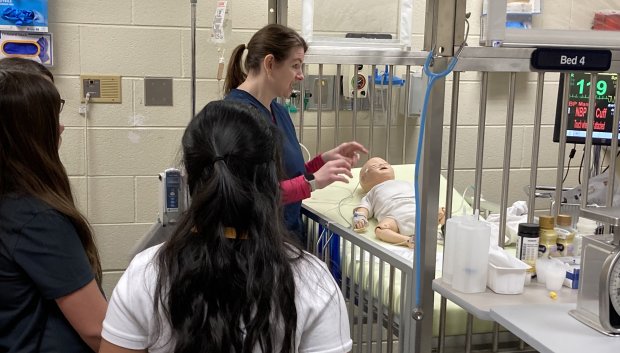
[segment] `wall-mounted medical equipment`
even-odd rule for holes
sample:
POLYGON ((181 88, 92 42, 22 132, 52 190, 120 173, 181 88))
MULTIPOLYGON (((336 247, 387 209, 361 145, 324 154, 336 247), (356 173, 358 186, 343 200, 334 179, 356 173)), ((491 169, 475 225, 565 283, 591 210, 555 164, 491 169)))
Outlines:
POLYGON ((170 168, 159 174, 159 178, 161 182, 160 189, 160 199, 159 220, 162 224, 164 226, 177 223, 181 215, 185 210, 187 205, 186 192, 186 185, 180 170, 175 168, 170 168))
POLYGON ((349 65, 347 74, 344 75, 343 80, 343 96, 351 98, 355 97, 360 98, 364 98, 368 96, 369 84, 369 80, 371 77, 371 66, 367 65, 349 65))
MULTIPOLYGON (((574 143, 585 144, 587 125, 587 116, 589 101, 589 94, 591 82, 589 73, 576 72, 570 74, 569 87, 569 96, 567 100, 567 106, 563 107, 563 95, 564 75, 560 76, 553 140, 555 142, 559 141, 561 126, 561 118, 563 109, 567 109, 567 128, 566 135, 568 143, 574 143)), ((595 119, 593 129, 593 139, 592 141, 594 145, 611 145, 613 126, 613 117, 615 110, 615 94, 618 83, 618 79, 617 75, 609 73, 602 73, 597 75, 597 80, 595 84, 595 119)))
POLYGON ((11 30, 31 32, 48 32, 48 0, 2 0, 0 3, 0 30, 11 30))
POLYGON ((4 58, 17 57, 29 59, 40 63, 47 66, 53 66, 53 42, 51 33, 32 33, 8 31, 0 31, 0 59, 4 58))
POLYGON ((373 74, 370 78, 374 83, 372 95, 375 111, 379 111, 384 113, 387 112, 387 107, 392 101, 391 97, 389 97, 390 93, 390 82, 393 89, 398 89, 399 92, 393 93, 396 97, 396 107, 400 107, 401 98, 402 94, 398 93, 404 91, 399 89, 405 85, 405 80, 399 77, 394 72, 390 72, 389 65, 385 65, 382 71, 379 71, 379 67, 375 67, 373 74))
POLYGON ((307 105, 303 103, 302 94, 300 90, 299 91, 300 86, 299 84, 295 84, 290 96, 290 97, 284 99, 283 103, 288 109, 290 114, 296 113, 303 108, 301 107, 307 105))
POLYGON ((89 103, 122 103, 122 92, 121 77, 117 75, 80 75, 81 89, 82 94, 81 97, 81 102, 85 103, 86 94, 89 94, 89 103))
POLYGON ((142 236, 130 253, 131 257, 150 247, 161 243, 169 239, 174 231, 182 214, 185 212, 189 204, 189 194, 187 190, 187 183, 181 171, 175 168, 170 168, 159 174, 159 208, 157 220, 152 226, 149 231, 142 236))
POLYGON ((334 109, 334 100, 336 96, 335 84, 336 80, 336 76, 332 75, 324 75, 320 79, 318 75, 310 75, 305 78, 306 83, 306 87, 310 88, 312 93, 307 102, 306 109, 309 110, 316 110, 319 105, 319 96, 320 98, 321 111, 330 111, 334 109))

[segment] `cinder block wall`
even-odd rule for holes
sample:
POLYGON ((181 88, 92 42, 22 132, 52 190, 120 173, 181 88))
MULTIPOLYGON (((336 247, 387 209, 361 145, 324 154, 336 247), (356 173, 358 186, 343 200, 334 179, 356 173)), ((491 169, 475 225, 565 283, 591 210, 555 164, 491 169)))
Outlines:
MULTIPOLYGON (((53 71, 60 94, 67 102, 60 118, 66 126, 61 149, 61 156, 71 180, 75 196, 82 211, 86 214, 95 231, 104 269, 104 287, 108 296, 128 263, 128 251, 156 220, 158 204, 158 173, 167 168, 178 164, 180 140, 183 130, 190 118, 190 79, 191 75, 190 24, 190 1, 138 0, 65 0, 50 2, 49 16, 51 20, 50 30, 54 35, 55 65, 53 71), (80 74, 120 75, 122 79, 122 104, 90 104, 87 120, 78 113, 80 102, 80 74), (144 77, 168 77, 173 79, 173 107, 146 107, 144 103, 144 77)), ((209 41, 211 21, 215 10, 215 1, 198 1, 198 59, 197 110, 220 95, 216 75, 218 54, 215 46, 209 41)), ((236 1, 233 12, 234 33, 226 46, 228 55, 236 44, 245 43, 255 30, 267 23, 267 5, 262 1, 244 1, 236 1)))
MULTIPOLYGON (((55 66, 53 70, 59 90, 66 103, 61 119, 66 126, 61 155, 71 179, 78 204, 93 225, 103 261, 105 290, 109 294, 128 263, 128 251, 156 219, 158 203, 157 174, 168 167, 178 165, 180 136, 190 117, 190 1, 142 0, 64 0, 50 2, 50 30, 54 35, 55 66), (122 75, 122 104, 91 104, 87 121, 78 112, 80 101, 80 74, 122 75), (144 77, 169 77, 173 79, 174 107, 144 107, 144 77)), ((396 4, 377 4, 371 0, 335 2, 327 0, 316 1, 317 6, 330 10, 315 18, 316 30, 342 34, 348 31, 395 31, 396 4)), ((473 182, 475 127, 477 123, 477 95, 479 91, 479 76, 475 73, 467 73, 462 76, 460 110, 464 117, 460 123, 456 188, 460 190, 473 182)), ((197 108, 221 96, 221 84, 215 79, 219 54, 208 38, 216 1, 198 1, 198 67, 197 108)), ((498 148, 486 149, 485 166, 491 169, 485 175, 485 185, 496 185, 501 176, 503 136, 502 124, 505 115, 506 75, 491 77, 487 131, 487 143, 498 148)), ((532 108, 516 110, 512 164, 516 169, 511 178, 511 199, 524 199, 521 187, 528 172, 532 108)), ((232 37, 226 44, 226 60, 236 44, 246 43, 254 31, 267 23, 267 3, 259 0, 234 0, 232 15, 233 27, 232 37)), ((539 178, 554 181, 556 163, 555 146, 550 143, 557 89, 547 89, 540 164, 545 167, 539 178)), ((569 18, 590 18, 585 14, 598 7, 589 3, 586 9, 575 0, 570 7, 562 0, 546 0, 545 9, 562 25, 569 18)), ((535 75, 519 75, 517 100, 523 106, 533 101, 535 75)), ((425 0, 416 0, 415 9, 413 46, 420 49, 423 37, 425 0)), ((470 45, 478 42, 481 0, 468 1, 468 10, 472 11, 470 45)), ((301 0, 290 0, 289 5, 289 24, 298 30, 301 25, 301 0)), ((499 201, 499 191, 486 186, 483 192, 488 199, 499 201)), ((618 8, 614 1, 600 0, 601 8, 618 8)), ((547 75, 547 80, 557 83, 557 75, 547 75)), ((538 20, 554 22, 545 15, 538 20)), ((379 136, 377 146, 385 144, 379 136)))

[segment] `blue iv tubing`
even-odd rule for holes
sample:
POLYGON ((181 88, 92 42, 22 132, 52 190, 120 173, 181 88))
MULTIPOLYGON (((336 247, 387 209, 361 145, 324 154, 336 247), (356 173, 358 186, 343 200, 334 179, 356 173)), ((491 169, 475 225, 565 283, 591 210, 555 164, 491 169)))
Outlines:
MULTIPOLYGON (((443 78, 452 72, 458 60, 459 50, 455 56, 450 61, 446 70, 438 73, 434 73, 430 70, 430 66, 433 60, 434 50, 431 50, 427 58, 423 67, 424 72, 428 78, 428 81, 423 104, 420 121, 420 131, 418 141, 416 156, 414 180, 414 185, 415 201, 416 205, 420 205, 419 194, 419 187, 418 183, 419 177, 419 168, 423 143, 428 103, 432 88, 436 80, 443 78)), ((415 222, 415 246, 414 250, 416 279, 415 302, 417 308, 421 307, 420 291, 421 291, 420 275, 421 269, 420 262, 421 232, 420 228, 421 218, 420 207, 416 207, 415 222)))

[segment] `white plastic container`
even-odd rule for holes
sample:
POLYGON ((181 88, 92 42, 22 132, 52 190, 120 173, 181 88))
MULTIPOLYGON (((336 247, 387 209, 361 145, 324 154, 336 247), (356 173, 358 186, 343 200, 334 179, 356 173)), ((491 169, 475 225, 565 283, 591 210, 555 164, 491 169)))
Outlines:
POLYGON ((593 220, 588 219, 581 217, 578 222, 576 226, 577 232, 573 241, 573 248, 574 256, 579 257, 581 256, 581 249, 582 239, 584 235, 591 235, 595 234, 598 226, 597 222, 593 220))
POLYGON ((527 269, 532 267, 522 261, 515 258, 513 264, 509 267, 505 267, 499 266, 490 261, 488 265, 488 276, 487 285, 490 289, 499 294, 519 294, 523 292, 526 279, 527 269))
POLYGON ((442 279, 444 283, 451 285, 454 273, 454 263, 456 256, 458 244, 458 233, 460 225, 465 219, 473 220, 474 216, 465 216, 457 216, 448 219, 446 223, 446 232, 444 240, 444 251, 442 269, 442 279))
POLYGON ((452 285, 453 289, 466 293, 479 293, 486 292, 491 228, 489 224, 475 219, 468 218, 459 223, 454 260, 454 272, 452 280, 452 285))

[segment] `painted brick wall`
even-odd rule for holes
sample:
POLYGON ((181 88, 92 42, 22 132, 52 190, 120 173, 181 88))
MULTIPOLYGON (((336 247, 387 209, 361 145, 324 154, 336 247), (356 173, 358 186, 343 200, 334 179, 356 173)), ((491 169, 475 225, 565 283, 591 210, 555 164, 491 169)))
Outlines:
MULTIPOLYGON (((158 204, 158 187, 157 174, 166 168, 178 165, 180 140, 183 130, 190 118, 190 1, 138 0, 65 0, 50 2, 49 16, 51 20, 50 31, 54 33, 56 65, 53 69, 59 91, 67 103, 60 118, 66 127, 60 154, 70 176, 79 207, 88 217, 94 229, 104 268, 104 285, 108 296, 128 263, 128 252, 156 219, 158 204), (122 79, 122 104, 90 104, 87 126, 84 117, 77 113, 80 103, 80 74, 120 75, 122 79), (144 77, 169 77, 173 79, 174 107, 145 107, 144 102, 144 77)), ((209 40, 209 28, 215 8, 215 1, 198 1, 198 69, 197 106, 199 110, 207 102, 218 98, 220 94, 215 76, 218 52, 209 40)), ((246 42, 255 30, 267 23, 267 5, 262 1, 237 1, 233 8, 234 33, 227 46, 229 54, 235 45, 246 42)))

